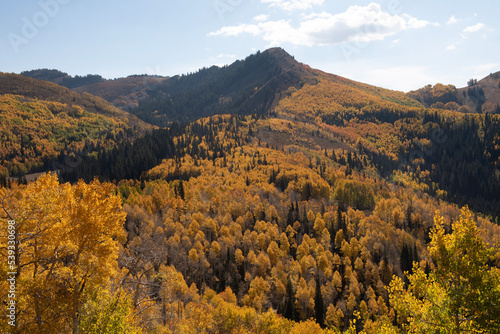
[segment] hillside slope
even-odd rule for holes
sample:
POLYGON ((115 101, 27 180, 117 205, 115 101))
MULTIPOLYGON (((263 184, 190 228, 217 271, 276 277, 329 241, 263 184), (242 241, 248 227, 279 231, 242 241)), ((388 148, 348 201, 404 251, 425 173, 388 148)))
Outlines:
POLYGON ((151 125, 145 123, 134 116, 111 105, 102 99, 86 93, 81 95, 66 88, 50 82, 38 80, 15 74, 0 73, 0 121, 2 125, 0 145, 1 174, 21 175, 27 172, 43 170, 49 168, 48 164, 63 154, 68 154, 74 151, 85 149, 90 152, 96 149, 106 147, 114 147, 117 143, 133 139, 153 129, 151 125))
POLYGON ((111 103, 116 107, 126 111, 130 111, 135 108, 137 108, 140 102, 148 98, 149 91, 153 90, 169 78, 167 77, 140 75, 133 75, 125 78, 121 78, 83 85, 72 89, 80 94, 85 92, 101 97, 111 103))
MULTIPOLYGON (((289 333, 285 323, 273 324, 273 330, 264 331, 261 324, 237 312, 255 312, 265 317, 268 325, 274 316, 299 322, 312 318, 332 329, 346 331, 353 319, 357 320, 356 326, 368 333, 380 333, 380 326, 391 327, 396 319, 387 288, 394 276, 404 277, 403 271, 411 271, 414 262, 429 271, 436 266, 426 250, 429 245, 429 233, 435 225, 434 214, 440 209, 447 232, 460 215, 459 208, 404 182, 398 184, 377 175, 371 155, 353 145, 349 138, 335 137, 337 127, 319 127, 301 117, 285 119, 279 111, 277 117, 259 118, 228 115, 205 118, 185 125, 159 130, 133 146, 102 154, 100 158, 80 166, 89 166, 98 173, 112 178, 122 176, 145 168, 139 180, 122 179, 118 184, 118 192, 125 202, 127 239, 119 261, 126 276, 122 284, 140 300, 151 300, 152 316, 139 317, 142 325, 150 331, 171 319, 171 327, 181 332, 188 326, 225 330, 237 328, 246 333, 274 332, 289 333), (161 311, 165 301, 156 299, 158 289, 169 296, 168 303, 175 303, 177 312, 166 315, 161 311), (193 309, 195 305, 210 322, 186 324, 183 319, 194 319, 197 315, 193 309), (163 278, 157 291, 148 287, 158 282, 158 277, 163 278), (222 299, 230 303, 231 312, 223 308, 222 299), (146 167, 154 160, 162 162, 150 169, 146 167), (279 140, 285 135, 289 135, 290 141, 279 140), (346 147, 333 146, 337 140, 346 147), (127 166, 129 156, 134 163, 127 166)), ((493 244, 500 240, 500 226, 480 216, 476 218, 482 239, 493 244)), ((310 94, 307 85, 289 97, 297 100, 299 94, 310 94)), ((324 333, 319 330, 312 331, 309 323, 302 333, 324 333)), ((332 93, 327 82, 322 92, 332 93)), ((305 110, 314 105, 304 104, 305 110)), ((400 333, 393 327, 391 333, 400 333)), ((78 179, 78 175, 66 175, 78 179)))
POLYGON ((500 70, 499 72, 493 73, 470 86, 462 88, 457 90, 458 96, 462 103, 467 105, 472 109, 475 107, 477 111, 481 111, 483 113, 500 113, 500 70))
MULTIPOLYGON (((348 84, 342 84, 322 79, 317 85, 307 85, 279 102, 267 126, 261 126, 258 136, 273 147, 279 147, 282 140, 288 140, 296 144, 321 150, 342 147, 371 162, 381 176, 401 184, 405 184, 460 204, 467 203, 478 211, 499 216, 500 194, 500 115, 487 115, 470 114, 452 110, 419 107, 407 99, 401 97, 401 93, 381 90, 381 96, 374 95, 348 84)), ((372 90, 377 88, 367 87, 372 90)))
POLYGON ((435 86, 429 85, 414 91, 408 92, 407 96, 412 98, 422 103, 425 107, 441 108, 458 111, 462 113, 500 113, 500 72, 496 72, 478 81, 474 79, 469 80, 467 87, 457 88, 452 85, 435 84, 435 86))

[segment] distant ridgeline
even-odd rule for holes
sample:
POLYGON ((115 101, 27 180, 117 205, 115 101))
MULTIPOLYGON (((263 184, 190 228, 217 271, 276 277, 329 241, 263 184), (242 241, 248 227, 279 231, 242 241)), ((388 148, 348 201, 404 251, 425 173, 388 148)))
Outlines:
POLYGON ((60 85, 71 89, 86 85, 105 81, 106 80, 99 75, 95 75, 75 76, 71 76, 66 73, 53 69, 40 69, 36 70, 33 70, 21 72, 22 75, 36 79, 41 80, 48 81, 56 83, 60 85))

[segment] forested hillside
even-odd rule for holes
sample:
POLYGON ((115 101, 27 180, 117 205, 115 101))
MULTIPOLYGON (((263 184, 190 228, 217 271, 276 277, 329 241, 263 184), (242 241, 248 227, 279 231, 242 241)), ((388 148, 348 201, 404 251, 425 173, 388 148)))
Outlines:
POLYGON ((98 75, 77 76, 73 77, 59 70, 40 69, 21 72, 22 75, 39 80, 49 81, 68 88, 76 92, 81 94, 85 92, 102 98, 111 103, 116 107, 126 111, 130 110, 137 107, 139 102, 148 98, 148 91, 153 90, 164 81, 169 79, 168 77, 141 75, 131 75, 125 78, 105 79, 98 75))
POLYGON ((500 153, 499 148, 500 116, 495 114, 475 115, 466 114, 456 111, 440 109, 419 108, 398 97, 369 95, 363 90, 323 79, 318 85, 307 86, 281 101, 274 112, 278 118, 273 121, 279 133, 292 133, 295 138, 300 137, 300 127, 286 120, 300 121, 311 132, 316 132, 318 137, 338 138, 350 145, 351 149, 368 157, 382 176, 387 177, 398 183, 407 185, 411 184, 431 194, 463 205, 467 203, 477 209, 496 218, 499 214, 500 184, 500 153))
POLYGON ((77 76, 73 77, 64 72, 58 70, 52 69, 53 70, 45 69, 40 69, 36 70, 24 71, 19 74, 39 80, 48 81, 52 82, 71 89, 86 85, 97 83, 105 81, 100 75, 95 75, 77 76))
MULTIPOLYGON (((377 88, 316 71, 315 84, 307 84, 298 89, 293 86, 284 93, 275 108, 266 116, 256 113, 252 116, 255 122, 251 124, 252 134, 272 147, 279 148, 293 144, 315 150, 343 148, 361 160, 371 164, 377 174, 399 184, 411 186, 443 199, 462 205, 468 204, 473 208, 488 215, 495 221, 500 213, 500 154, 499 145, 500 115, 473 115, 451 110, 427 108, 401 93, 377 88)), ((92 158, 85 163, 72 169, 70 179, 75 181, 82 177, 89 181, 96 175, 115 180, 140 177, 145 170, 154 166, 164 158, 173 157, 176 151, 167 139, 172 135, 169 131, 184 131, 175 126, 168 130, 162 130, 147 137, 134 147, 125 147, 102 153, 102 158, 96 160, 92 158), (151 140, 158 144, 151 144, 151 140)))
POLYGON ((174 121, 181 122, 195 120, 202 117, 220 114, 264 114, 274 107, 286 90, 292 87, 299 88, 306 83, 315 83, 317 75, 306 66, 298 63, 282 49, 274 48, 250 56, 243 60, 221 68, 215 66, 203 69, 193 74, 174 77, 162 84, 156 86, 148 92, 149 98, 140 102, 138 108, 130 111, 147 122, 161 126, 167 125, 174 121))
POLYGON ((489 113, 500 114, 500 72, 496 72, 478 81, 477 79, 471 79, 467 82, 467 86, 459 89, 452 85, 437 84, 433 86, 429 85, 415 91, 410 91, 407 95, 428 107, 452 110, 458 111, 464 113, 489 113))
POLYGON ((81 95, 58 85, 25 77, 20 75, 0 73, 0 121, 1 125, 0 156, 1 163, 0 174, 4 177, 8 175, 14 176, 23 175, 29 172, 50 170, 52 162, 63 155, 70 155, 77 151, 85 151, 89 153, 106 148, 111 148, 122 142, 134 139, 151 130, 152 126, 141 121, 134 116, 114 107, 102 99, 86 93, 81 95))
MULTIPOLYGON (((227 67, 204 69, 192 75, 168 79, 151 90, 135 111, 144 119, 168 127, 158 128, 132 140, 100 140, 91 153, 75 139, 63 137, 73 149, 52 160, 61 166, 58 176, 51 173, 23 186, 14 181, 0 190, 0 250, 4 256, 12 255, 17 274, 16 333, 487 333, 500 333, 500 142, 500 119, 498 115, 471 114, 418 101, 404 93, 378 88, 312 69, 296 62, 281 49, 270 49, 227 67), (13 237, 23 245, 9 252, 8 225, 17 231, 13 237), (63 163, 69 157, 79 157, 70 165, 63 163)), ((30 110, 18 129, 52 114, 56 102, 35 100, 35 96, 3 95, 4 104, 17 111, 30 110)), ((12 272, 5 261, 0 266, 1 300, 8 300, 8 272, 12 272)), ((105 113, 80 111, 88 124, 102 124, 105 113)), ((92 134, 93 128, 82 120, 76 127, 92 134)), ((121 128, 118 122, 108 124, 111 132, 121 128)), ((12 328, 2 321, 0 331, 5 332, 12 328)), ((68 101, 61 108, 71 108, 68 101)))
POLYGON ((149 98, 149 93, 155 89, 170 78, 165 77, 142 75, 132 75, 125 78, 121 78, 88 84, 74 88, 73 90, 79 93, 83 93, 86 92, 103 98, 118 108, 126 111, 130 111, 138 107, 139 102, 149 98))

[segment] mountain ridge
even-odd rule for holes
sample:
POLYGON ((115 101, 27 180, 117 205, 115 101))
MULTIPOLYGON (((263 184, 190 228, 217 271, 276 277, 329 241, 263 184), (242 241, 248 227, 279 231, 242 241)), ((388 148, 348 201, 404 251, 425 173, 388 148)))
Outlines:
MULTIPOLYGON (((76 82, 70 88, 79 93, 87 92, 93 95, 99 96, 112 103, 117 107, 129 112, 135 109, 150 122, 155 123, 154 117, 146 114, 154 112, 151 101, 160 104, 158 91, 169 95, 170 88, 178 86, 179 82, 193 76, 199 77, 199 72, 211 72, 203 75, 224 76, 224 69, 238 66, 250 58, 250 56, 244 60, 237 60, 231 64, 223 67, 214 66, 201 69, 195 73, 166 77, 151 75, 131 75, 125 78, 105 79, 98 75, 92 75, 71 77, 66 73, 56 70, 46 70, 48 69, 25 71, 20 74, 53 82, 64 85, 64 79, 67 83, 76 82), (85 80, 92 81, 87 84, 85 80)), ((316 69, 299 62, 282 48, 276 47, 257 53, 252 56, 268 55, 274 59, 281 72, 281 76, 263 84, 257 88, 256 94, 249 93, 246 97, 254 101, 261 99, 268 103, 248 103, 248 109, 256 109, 260 108, 269 109, 276 106, 276 102, 270 102, 272 93, 269 91, 276 91, 278 100, 290 86, 301 85, 305 82, 314 83, 313 77, 322 76, 339 83, 350 85, 363 90, 368 93, 383 96, 380 91, 392 91, 352 80, 316 69), (281 87, 286 81, 290 83, 289 87, 281 87)), ((460 88, 450 85, 437 84, 438 90, 448 86, 452 91, 447 98, 432 96, 432 85, 406 93, 406 97, 418 102, 405 101, 409 105, 428 108, 437 103, 436 107, 443 108, 448 102, 456 102, 458 106, 451 104, 446 108, 455 110, 464 105, 460 112, 484 112, 493 113, 498 112, 497 107, 500 102, 500 72, 490 74, 473 85, 477 91, 471 91, 471 86, 460 88)), ((239 81, 232 93, 226 90, 220 92, 220 100, 221 104, 227 103, 232 97, 245 79, 240 77, 239 81)), ((255 75, 246 77, 250 84, 251 80, 263 81, 255 75)), ((161 125, 167 124, 173 119, 179 121, 183 118, 169 116, 172 118, 161 125)), ((201 116, 216 114, 216 112, 205 112, 201 116)), ((224 108, 211 107, 216 109, 225 114, 224 108)), ((398 97, 399 102, 407 98, 398 97)))
MULTIPOLYGON (((290 93, 289 88, 300 88, 305 84, 317 84, 320 78, 327 78, 336 82, 353 86, 369 93, 384 97, 389 90, 361 83, 316 69, 297 61, 282 48, 272 48, 262 52, 258 52, 242 60, 238 60, 229 65, 222 67, 213 66, 188 75, 178 75, 171 77, 143 76, 133 76, 112 80, 107 80, 77 87, 72 90, 81 93, 86 92, 103 98, 122 109, 133 113, 149 123, 164 126, 173 121, 186 121, 217 114, 232 113, 250 114, 255 112, 261 114, 271 111, 278 103, 280 99, 290 93), (206 95, 203 105, 185 107, 181 104, 188 104, 194 99, 198 99, 206 95), (186 94, 191 97, 186 99, 186 94)), ((398 103, 407 98, 398 93, 398 103)), ((408 101, 404 103, 420 106, 417 102, 408 101)))

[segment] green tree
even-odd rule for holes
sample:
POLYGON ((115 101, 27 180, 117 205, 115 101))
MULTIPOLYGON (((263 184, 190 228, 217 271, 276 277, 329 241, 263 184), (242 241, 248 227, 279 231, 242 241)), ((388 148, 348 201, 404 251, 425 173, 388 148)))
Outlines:
POLYGON ((429 252, 436 266, 428 275, 418 266, 414 265, 414 273, 408 276, 409 283, 406 289, 400 277, 395 277, 389 287, 390 299, 402 322, 408 331, 412 333, 463 333, 467 332, 482 333, 500 333, 500 279, 497 268, 492 268, 488 265, 491 261, 495 250, 489 247, 479 236, 477 227, 468 208, 463 208, 460 219, 452 224, 452 234, 446 234, 443 225, 443 219, 438 213, 435 217, 435 226, 431 232, 431 242, 429 248, 429 252))
POLYGON ((333 193, 333 199, 338 201, 342 206, 347 206, 349 205, 357 209, 361 209, 362 210, 366 209, 370 210, 375 207, 375 197, 373 191, 370 186, 363 183, 359 181, 353 180, 340 180, 333 193))
POLYGON ((82 307, 79 322, 79 333, 83 334, 98 333, 110 333, 137 334, 142 332, 133 323, 132 304, 130 296, 121 289, 113 293, 110 288, 101 288, 90 292, 85 303, 82 307))

